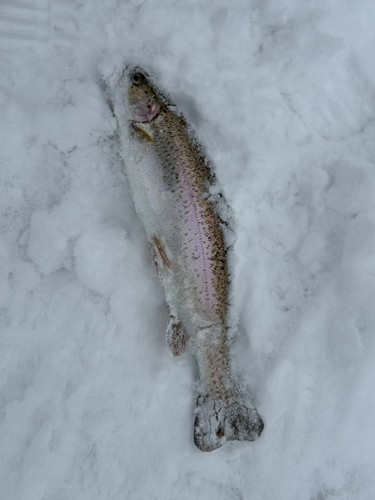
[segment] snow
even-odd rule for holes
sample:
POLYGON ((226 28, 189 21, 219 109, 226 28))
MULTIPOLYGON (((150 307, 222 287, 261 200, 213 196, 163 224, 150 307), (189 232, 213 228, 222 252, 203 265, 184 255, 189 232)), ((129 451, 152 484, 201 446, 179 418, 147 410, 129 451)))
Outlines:
POLYGON ((0 494, 5 500, 135 499, 191 499, 367 500, 375 496, 374 464, 375 376, 374 358, 375 196, 374 160, 375 66, 373 59, 375 8, 371 0, 258 1, 200 2, 93 0, 89 2, 36 0, 16 1, 0 3, 1 66, 0 169, 1 238, 0 243, 0 494), (151 260, 144 231, 136 216, 114 133, 116 125, 103 93, 102 73, 125 61, 134 62, 154 72, 187 116, 211 158, 237 220, 235 302, 241 335, 233 346, 240 374, 253 389, 266 429, 254 443, 229 443, 213 453, 201 453, 193 444, 195 360, 189 355, 172 359, 164 343, 169 314, 151 260))

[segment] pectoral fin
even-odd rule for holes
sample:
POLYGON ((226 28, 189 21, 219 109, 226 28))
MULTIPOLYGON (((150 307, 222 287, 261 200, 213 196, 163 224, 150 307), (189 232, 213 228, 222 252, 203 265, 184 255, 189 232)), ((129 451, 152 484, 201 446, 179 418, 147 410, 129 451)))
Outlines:
POLYGON ((144 130, 133 123, 131 123, 132 128, 138 139, 139 140, 147 142, 154 142, 154 139, 144 130))

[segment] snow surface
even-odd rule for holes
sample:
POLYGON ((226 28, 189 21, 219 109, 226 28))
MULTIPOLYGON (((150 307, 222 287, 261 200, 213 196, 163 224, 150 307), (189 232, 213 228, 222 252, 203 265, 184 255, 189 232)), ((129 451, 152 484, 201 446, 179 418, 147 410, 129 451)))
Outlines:
POLYGON ((7 0, 0 2, 0 135, 1 139, 0 342, 0 498, 5 500, 204 499, 227 500, 369 500, 375 498, 375 345, 374 341, 375 249, 375 80, 374 45, 375 3, 371 0, 248 0, 221 1, 118 0, 7 0), (169 356, 164 339, 168 316, 162 290, 155 274, 142 226, 136 216, 114 135, 115 123, 104 97, 101 73, 126 59, 154 71, 184 111, 217 168, 217 175, 237 216, 235 303, 241 334, 234 347, 240 372, 255 392, 266 428, 255 443, 229 443, 213 453, 202 453, 193 445, 193 386, 197 368, 190 354, 177 359, 169 356))

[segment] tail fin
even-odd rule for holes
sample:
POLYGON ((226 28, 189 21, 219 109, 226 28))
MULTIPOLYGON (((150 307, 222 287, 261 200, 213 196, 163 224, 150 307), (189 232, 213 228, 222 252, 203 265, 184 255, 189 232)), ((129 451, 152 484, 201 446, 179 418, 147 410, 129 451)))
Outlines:
POLYGON ((241 441, 252 441, 258 438, 262 433, 264 426, 262 419, 254 408, 249 408, 244 399, 239 396, 230 398, 223 400, 214 398, 210 396, 205 396, 199 395, 197 399, 197 404, 195 412, 194 435, 194 441, 197 447, 202 451, 212 451, 224 445, 226 441, 236 440, 241 441))

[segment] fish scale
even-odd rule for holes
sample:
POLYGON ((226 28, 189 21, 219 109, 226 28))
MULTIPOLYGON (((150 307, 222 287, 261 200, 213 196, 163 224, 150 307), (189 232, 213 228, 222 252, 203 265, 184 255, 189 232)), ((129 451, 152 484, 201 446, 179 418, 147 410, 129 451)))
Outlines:
POLYGON ((213 204, 204 199, 202 195, 207 194, 208 181, 213 177, 198 150, 190 145, 186 145, 190 140, 184 120, 179 116, 171 113, 163 112, 153 121, 149 123, 155 141, 148 147, 154 150, 165 170, 166 183, 170 188, 172 193, 178 195, 172 200, 179 217, 177 223, 179 228, 180 248, 194 278, 195 286, 199 291, 203 307, 220 315, 222 321, 225 321, 227 309, 227 297, 228 275, 225 257, 226 251, 223 233, 218 216, 215 212, 213 204))
POLYGON ((136 70, 126 70, 120 79, 112 82, 112 105, 119 124, 119 132, 126 171, 137 212, 145 228, 161 283, 164 287, 171 315, 166 337, 171 353, 181 355, 187 346, 197 359, 199 373, 194 428, 194 442, 201 451, 212 451, 230 440, 249 441, 256 439, 263 431, 263 422, 236 381, 229 349, 228 318, 230 279, 227 259, 228 251, 220 205, 225 204, 222 196, 220 203, 210 193, 211 188, 217 186, 213 170, 206 160, 202 149, 188 127, 184 117, 168 104, 154 85, 150 84, 143 72, 136 70))

